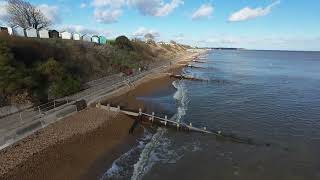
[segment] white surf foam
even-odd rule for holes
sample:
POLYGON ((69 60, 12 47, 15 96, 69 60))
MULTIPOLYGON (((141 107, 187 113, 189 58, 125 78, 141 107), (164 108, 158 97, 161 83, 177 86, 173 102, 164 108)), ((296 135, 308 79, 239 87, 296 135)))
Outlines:
MULTIPOLYGON (((156 134, 152 138, 150 142, 146 145, 142 152, 138 161, 134 166, 134 171, 131 180, 140 180, 145 174, 149 172, 154 165, 159 162, 164 163, 175 163, 179 159, 183 157, 175 151, 170 149, 171 142, 170 139, 166 138, 165 133, 166 135, 167 129, 159 128, 156 134)), ((177 113, 170 120, 180 121, 186 114, 188 102, 187 93, 187 89, 183 81, 173 81, 173 85, 177 90, 173 97, 176 100, 178 108, 177 109, 177 113)))
POLYGON ((183 80, 181 81, 175 81, 174 80, 173 85, 177 90, 173 97, 174 97, 175 101, 176 100, 178 108, 177 107, 177 112, 173 119, 171 120, 180 121, 181 121, 183 116, 185 116, 187 111, 187 107, 189 102, 188 98, 187 93, 188 92, 185 84, 183 80))
POLYGON ((138 140, 139 144, 113 162, 112 167, 99 179, 101 180, 114 179, 128 179, 131 177, 133 169, 132 167, 137 160, 146 144, 150 141, 153 136, 152 133, 151 133, 146 130, 145 131, 144 137, 138 140))

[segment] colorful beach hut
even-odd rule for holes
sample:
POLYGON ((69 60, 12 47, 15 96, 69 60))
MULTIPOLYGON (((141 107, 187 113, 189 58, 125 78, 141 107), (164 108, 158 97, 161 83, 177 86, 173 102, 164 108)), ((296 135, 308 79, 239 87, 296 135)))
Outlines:
POLYGON ((95 35, 91 37, 91 42, 99 44, 99 36, 95 35))
POLYGON ((42 38, 49 38, 49 31, 45 29, 41 29, 43 30, 39 30, 38 33, 39 37, 42 38))
POLYGON ((59 32, 55 30, 49 30, 49 38, 59 38, 59 32))
POLYGON ((75 40, 80 40, 81 39, 81 35, 78 33, 72 33, 72 39, 75 40))
POLYGON ((102 36, 99 36, 99 44, 103 44, 102 45, 107 43, 107 41, 106 37, 102 36))
POLYGON ((3 34, 9 35, 9 32, 7 27, 0 27, 0 33, 3 34))
POLYGON ((14 26, 12 28, 13 35, 23 37, 25 37, 25 32, 23 28, 18 25, 14 26))
POLYGON ((26 37, 35 38, 37 37, 37 30, 34 28, 31 27, 26 29, 25 30, 26 37))
POLYGON ((64 31, 60 33, 60 37, 63 39, 68 39, 68 40, 72 39, 72 34, 70 32, 64 31))
POLYGON ((82 41, 91 42, 91 36, 87 35, 86 33, 85 35, 81 36, 81 39, 82 41))

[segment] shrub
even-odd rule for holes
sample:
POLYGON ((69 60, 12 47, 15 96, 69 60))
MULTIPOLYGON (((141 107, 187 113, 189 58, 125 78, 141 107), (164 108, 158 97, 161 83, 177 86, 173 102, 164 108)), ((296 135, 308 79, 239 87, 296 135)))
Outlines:
POLYGON ((80 91, 80 82, 76 79, 72 78, 72 77, 68 75, 66 76, 65 76, 61 79, 55 81, 50 85, 49 90, 49 97, 52 98, 60 98, 74 93, 80 91))
POLYGON ((115 46, 119 48, 120 49, 133 50, 133 47, 130 40, 125 36, 120 36, 116 38, 115 42, 115 46))
POLYGON ((37 69, 38 69, 39 72, 47 77, 49 81, 52 81, 61 79, 64 75, 65 74, 65 70, 62 64, 61 64, 53 58, 49 58, 46 62, 42 63, 39 64, 37 69))

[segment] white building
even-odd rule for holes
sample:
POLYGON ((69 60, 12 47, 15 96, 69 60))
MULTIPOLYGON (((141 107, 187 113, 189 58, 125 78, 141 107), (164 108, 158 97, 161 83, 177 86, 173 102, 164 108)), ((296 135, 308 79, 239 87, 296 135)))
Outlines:
POLYGON ((86 35, 81 36, 81 39, 84 41, 91 42, 91 36, 86 34, 86 35))
POLYGON ((42 38, 49 38, 49 31, 44 29, 40 30, 38 32, 39 37, 42 38))
POLYGON ((73 40, 80 40, 81 39, 81 35, 78 33, 73 33, 72 36, 73 36, 73 40))
POLYGON ((34 28, 30 28, 32 27, 28 28, 25 30, 26 34, 26 37, 31 37, 36 38, 37 36, 37 30, 34 28))
POLYGON ((91 42, 98 43, 99 43, 99 36, 94 35, 94 36, 91 37, 91 42))
POLYGON ((72 34, 66 31, 64 31, 60 33, 60 37, 63 39, 72 39, 72 34))
POLYGON ((25 37, 25 32, 23 28, 17 25, 13 27, 12 28, 12 34, 16 36, 25 37))

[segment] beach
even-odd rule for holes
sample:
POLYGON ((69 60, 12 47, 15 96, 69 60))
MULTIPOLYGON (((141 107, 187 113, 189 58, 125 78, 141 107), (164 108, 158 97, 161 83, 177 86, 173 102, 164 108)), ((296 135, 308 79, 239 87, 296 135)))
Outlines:
MULTIPOLYGON (((97 179, 111 166, 113 161, 136 145, 137 139, 143 135, 143 127, 139 126, 131 136, 128 132, 134 122, 133 118, 120 114, 113 113, 98 109, 92 106, 80 112, 70 116, 51 125, 6 148, 0 152, 0 179, 97 179)), ((143 78, 138 80, 130 87, 123 87, 105 96, 102 102, 108 102, 132 109, 144 108, 143 102, 136 101, 135 97, 141 95, 145 95, 157 89, 167 86, 171 86, 172 80, 169 76, 170 73, 178 73, 185 64, 191 60, 200 53, 188 53, 174 62, 162 72, 151 74, 143 78)))

